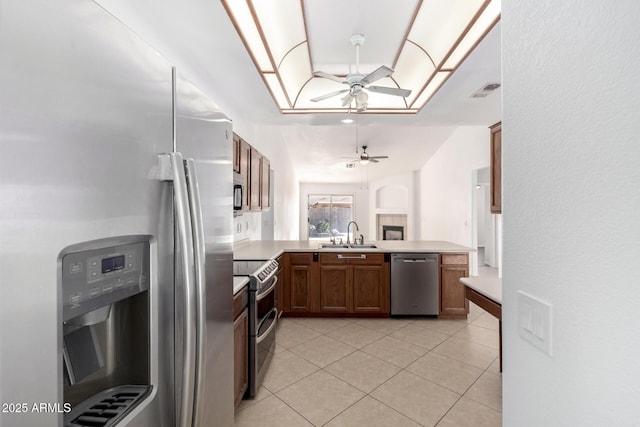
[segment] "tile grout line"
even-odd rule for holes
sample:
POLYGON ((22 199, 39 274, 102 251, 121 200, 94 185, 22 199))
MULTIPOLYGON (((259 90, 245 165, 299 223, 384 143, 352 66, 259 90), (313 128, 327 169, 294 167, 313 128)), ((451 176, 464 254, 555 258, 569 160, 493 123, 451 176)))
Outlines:
MULTIPOLYGON (((316 427, 312 422, 282 399, 278 394, 288 388, 321 371, 344 383, 363 394, 361 397, 322 424, 326 425, 368 397, 390 409, 396 413, 421 425, 421 423, 374 397, 371 394, 402 372, 415 376, 423 380, 454 393, 459 396, 435 424, 439 424, 460 401, 462 397, 466 397, 476 403, 501 414, 501 412, 466 395, 485 373, 499 375, 490 371, 497 358, 495 358, 467 388, 461 393, 439 384, 429 379, 408 370, 418 360, 432 352, 438 355, 477 369, 478 367, 434 351, 438 347, 452 338, 462 341, 466 341, 493 350, 494 348, 467 339, 455 338, 463 329, 470 325, 495 332, 493 329, 471 324, 474 322, 468 322, 461 328, 452 333, 446 332, 421 324, 416 320, 407 321, 401 326, 390 331, 383 331, 358 322, 363 319, 338 318, 347 323, 331 330, 320 331, 304 323, 307 318, 298 318, 292 317, 291 320, 298 325, 311 330, 319 335, 289 348, 279 345, 283 350, 289 352, 317 368, 314 372, 305 375, 277 392, 272 392, 266 385, 262 386, 284 404, 308 422, 316 427), (332 373, 326 369, 359 351, 399 370, 369 392, 365 391, 332 373), (386 337, 391 338, 427 351, 402 368, 376 355, 367 352, 363 349, 381 340, 386 337), (295 352, 292 349, 310 342, 322 336, 352 348, 353 350, 328 364, 320 366, 295 352), (431 348, 424 347, 392 335, 411 324, 448 336, 443 341, 431 348), (356 347, 339 339, 329 335, 351 325, 358 325, 383 335, 362 346, 356 347)), ((254 405, 251 405, 235 413, 241 412, 254 405)), ((478 320, 482 313, 473 320, 478 320)))

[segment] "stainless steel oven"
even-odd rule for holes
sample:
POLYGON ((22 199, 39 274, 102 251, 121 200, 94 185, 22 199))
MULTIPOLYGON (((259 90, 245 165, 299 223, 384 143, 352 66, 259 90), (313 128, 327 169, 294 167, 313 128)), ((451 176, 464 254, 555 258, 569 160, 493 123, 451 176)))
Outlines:
POLYGON ((278 313, 276 306, 276 292, 278 264, 276 260, 260 261, 234 261, 234 275, 243 275, 249 277, 249 371, 248 397, 254 397, 264 377, 275 350, 278 313))

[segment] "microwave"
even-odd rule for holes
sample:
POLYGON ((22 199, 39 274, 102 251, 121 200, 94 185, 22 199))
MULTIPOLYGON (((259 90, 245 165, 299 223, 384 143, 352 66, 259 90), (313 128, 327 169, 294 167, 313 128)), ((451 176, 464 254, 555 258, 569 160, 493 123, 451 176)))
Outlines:
POLYGON ((244 177, 238 173, 234 173, 234 177, 233 182, 234 180, 233 191, 233 207, 234 211, 238 211, 242 210, 243 206, 244 188, 244 177))

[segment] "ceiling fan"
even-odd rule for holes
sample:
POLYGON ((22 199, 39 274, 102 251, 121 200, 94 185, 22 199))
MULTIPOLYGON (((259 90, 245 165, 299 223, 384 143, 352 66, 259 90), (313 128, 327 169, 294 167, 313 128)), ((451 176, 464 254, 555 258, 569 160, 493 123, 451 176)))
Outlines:
POLYGON ((363 151, 358 159, 353 160, 348 163, 348 164, 352 164, 354 165, 358 163, 362 164, 364 165, 369 163, 369 162, 373 163, 377 163, 380 161, 377 159, 387 159, 390 157, 386 156, 371 156, 366 152, 367 146, 368 145, 363 145, 362 147, 363 151))
POLYGON ((355 100, 357 109, 360 113, 367 110, 368 95, 365 89, 372 92, 405 97, 411 95, 411 90, 390 87, 378 86, 370 86, 370 84, 382 78, 390 76, 394 71, 388 67, 382 65, 368 75, 360 74, 359 69, 359 49, 365 40, 364 36, 360 34, 356 34, 350 38, 351 44, 356 47, 356 72, 350 74, 343 78, 335 75, 320 71, 313 72, 314 76, 325 78, 348 85, 350 89, 344 89, 319 96, 310 100, 316 102, 346 93, 342 100, 342 107, 350 106, 353 100, 355 100))

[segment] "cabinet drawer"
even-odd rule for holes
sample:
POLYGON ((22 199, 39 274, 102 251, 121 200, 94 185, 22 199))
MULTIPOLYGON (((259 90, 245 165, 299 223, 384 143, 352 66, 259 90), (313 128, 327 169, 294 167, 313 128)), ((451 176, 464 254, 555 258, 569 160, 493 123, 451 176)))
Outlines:
POLYGON ((468 265, 468 254, 441 254, 441 265, 468 265))
POLYGON ((364 265, 380 265, 384 263, 384 253, 373 253, 351 252, 342 253, 328 252, 319 253, 319 260, 321 264, 341 264, 364 265))
POLYGON ((290 253, 288 254, 289 258, 289 261, 291 265, 301 265, 299 264, 306 265, 311 264, 313 261, 313 253, 290 253))
POLYGON ((246 285, 242 290, 235 295, 233 301, 233 318, 235 319, 242 313, 243 309, 247 306, 248 302, 248 291, 246 285))

